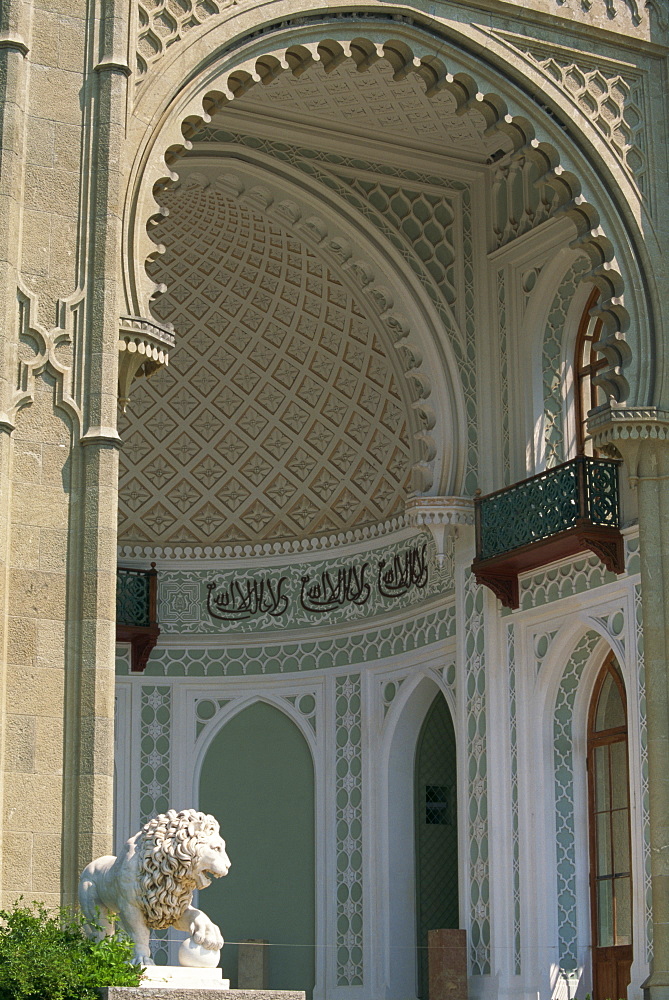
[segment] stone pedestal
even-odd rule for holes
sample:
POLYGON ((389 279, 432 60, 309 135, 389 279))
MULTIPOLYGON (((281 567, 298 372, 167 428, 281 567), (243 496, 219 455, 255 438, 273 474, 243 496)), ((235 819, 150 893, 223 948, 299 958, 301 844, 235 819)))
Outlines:
POLYGON ((269 945, 266 940, 258 939, 250 939, 242 942, 238 945, 238 985, 240 989, 249 990, 265 990, 268 984, 269 974, 269 945))
POLYGON ((149 988, 191 989, 225 991, 229 990, 230 980, 222 978, 222 969, 217 967, 211 968, 196 968, 180 966, 149 966, 145 971, 142 979, 141 988, 145 990, 149 988))
POLYGON ((428 931, 429 1000, 467 1000, 468 996, 466 931, 457 929, 442 929, 428 931))

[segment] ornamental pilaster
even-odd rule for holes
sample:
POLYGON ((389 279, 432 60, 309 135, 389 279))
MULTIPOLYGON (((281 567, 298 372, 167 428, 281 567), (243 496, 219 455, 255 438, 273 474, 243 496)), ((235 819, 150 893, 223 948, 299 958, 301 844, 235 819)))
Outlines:
POLYGON ((624 458, 631 484, 636 487, 638 498, 644 653, 646 674, 652 891, 653 909, 653 962, 651 975, 643 987, 649 1000, 666 1000, 669 996, 669 412, 654 407, 628 408, 610 406, 593 413, 588 423, 595 447, 602 451, 616 451, 624 458))

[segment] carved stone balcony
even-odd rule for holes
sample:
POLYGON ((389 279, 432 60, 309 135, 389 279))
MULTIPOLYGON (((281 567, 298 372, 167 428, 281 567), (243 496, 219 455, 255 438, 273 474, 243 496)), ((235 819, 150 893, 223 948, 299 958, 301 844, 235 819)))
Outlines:
POLYGON ((169 350, 175 346, 175 336, 171 329, 153 321, 134 316, 125 316, 120 319, 119 336, 119 368, 118 383, 119 405, 124 413, 129 400, 130 390, 133 382, 140 377, 148 377, 169 363, 169 350))
POLYGON ((141 672, 145 669, 150 653, 155 646, 160 632, 156 619, 157 597, 157 572, 153 563, 150 570, 117 567, 116 607, 116 642, 127 642, 131 643, 131 672, 141 672))
POLYGON ((478 583, 488 586, 506 607, 514 609, 519 606, 518 574, 585 550, 593 551, 611 572, 624 572, 624 547, 619 525, 618 461, 580 456, 545 472, 475 500, 476 554, 472 569, 478 583))

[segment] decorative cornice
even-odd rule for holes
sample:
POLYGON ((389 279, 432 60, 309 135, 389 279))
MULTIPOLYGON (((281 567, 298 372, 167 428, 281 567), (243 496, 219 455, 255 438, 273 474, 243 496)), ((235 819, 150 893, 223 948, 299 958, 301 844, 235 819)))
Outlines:
POLYGON ((118 559, 127 562, 143 564, 151 560, 158 562, 173 561, 212 561, 233 560, 237 566, 240 560, 260 560, 266 566, 269 560, 280 560, 286 556, 296 555, 303 559, 310 554, 330 550, 342 550, 347 547, 360 545, 404 531, 412 526, 405 513, 381 523, 369 525, 339 533, 299 540, 288 540, 258 544, 167 546, 134 544, 118 545, 118 559))
POLYGON ((588 419, 588 430, 597 448, 603 448, 618 441, 635 440, 669 440, 669 411, 654 407, 635 408, 610 405, 592 412, 588 419))
POLYGON ((474 525, 474 503, 472 499, 464 497, 413 497, 408 500, 406 507, 406 516, 409 524, 415 527, 428 529, 435 542, 437 563, 441 566, 445 563, 447 536, 457 533, 458 527, 470 526, 474 525))
POLYGON ((441 524, 448 525, 474 525, 474 503, 471 498, 463 497, 412 497, 407 501, 406 512, 409 523, 419 527, 428 527, 441 524))
POLYGON ((161 324, 143 317, 135 316, 121 316, 119 323, 119 337, 123 339, 132 338, 150 338, 170 348, 175 346, 176 340, 173 328, 170 324, 161 324))
POLYGON ((631 485, 636 486, 640 476, 640 449, 643 442, 669 442, 669 411, 656 407, 628 407, 611 404, 593 411, 588 419, 588 432, 592 437, 594 446, 605 454, 622 455, 627 466, 631 485))

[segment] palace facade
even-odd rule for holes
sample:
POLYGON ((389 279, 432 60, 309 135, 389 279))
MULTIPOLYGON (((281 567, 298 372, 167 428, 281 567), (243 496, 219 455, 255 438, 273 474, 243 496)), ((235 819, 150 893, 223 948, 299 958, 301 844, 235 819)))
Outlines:
MULTIPOLYGON (((79 870, 168 808, 197 807, 219 818, 233 866, 202 898, 227 940, 223 966, 236 984, 238 941, 268 940, 270 986, 308 990, 315 1000, 427 1000, 427 930, 465 929, 471 996, 669 1000, 669 369, 668 13, 663 0, 422 0, 416 2, 283 0, 6 0, 0 37, 3 103, 0 179, 3 328, 0 419, 2 897, 72 902, 79 870)), ((157 934, 156 961, 176 963, 177 939, 157 934)))

